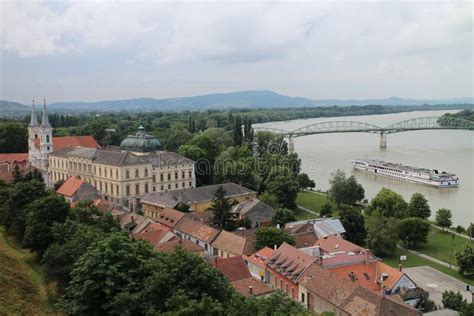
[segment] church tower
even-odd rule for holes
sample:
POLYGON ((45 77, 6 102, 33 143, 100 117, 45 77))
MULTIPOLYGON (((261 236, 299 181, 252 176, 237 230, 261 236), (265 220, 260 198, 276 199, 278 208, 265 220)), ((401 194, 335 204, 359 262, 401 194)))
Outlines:
POLYGON ((53 143, 52 134, 53 130, 51 124, 49 123, 49 119, 45 99, 43 99, 43 108, 42 121, 40 126, 41 132, 40 149, 41 169, 47 172, 48 162, 48 157, 49 153, 53 152, 53 143))
POLYGON ((37 117, 35 109, 35 102, 33 98, 32 105, 32 111, 29 125, 28 126, 28 140, 29 158, 30 164, 38 168, 40 167, 39 157, 40 153, 39 149, 41 136, 41 129, 38 123, 37 117))
POLYGON ((30 122, 28 126, 28 135, 29 157, 30 164, 46 173, 48 168, 48 156, 53 150, 52 127, 49 121, 45 98, 43 101, 43 111, 41 124, 38 124, 35 108, 35 104, 33 99, 32 112, 30 122))

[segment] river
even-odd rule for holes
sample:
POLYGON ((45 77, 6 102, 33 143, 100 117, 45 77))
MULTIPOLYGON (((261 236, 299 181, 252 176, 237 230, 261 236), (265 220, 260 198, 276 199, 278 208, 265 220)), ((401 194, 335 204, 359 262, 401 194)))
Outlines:
MULTIPOLYGON (((387 149, 379 149, 379 134, 357 133, 323 134, 299 137, 294 139, 295 149, 302 161, 302 170, 308 174, 316 183, 316 189, 325 191, 329 189, 329 181, 332 173, 338 169, 345 171, 349 175, 354 175, 364 188, 366 197, 370 200, 384 187, 399 193, 408 201, 414 192, 420 192, 428 199, 432 213, 432 220, 438 208, 447 208, 453 211, 453 226, 460 225, 467 227, 470 222, 474 222, 474 132, 461 130, 428 130, 396 133, 387 135, 387 149), (460 186, 456 188, 438 188, 397 180, 353 170, 351 163, 353 158, 373 158, 415 166, 441 170, 454 173, 460 178, 460 186)), ((258 124, 254 127, 271 127, 284 129, 289 131, 301 127, 319 122, 345 120, 369 123, 383 127, 400 121, 419 117, 432 116, 439 116, 448 112, 453 113, 458 111, 449 111, 421 111, 379 115, 354 116, 306 119, 258 124)))

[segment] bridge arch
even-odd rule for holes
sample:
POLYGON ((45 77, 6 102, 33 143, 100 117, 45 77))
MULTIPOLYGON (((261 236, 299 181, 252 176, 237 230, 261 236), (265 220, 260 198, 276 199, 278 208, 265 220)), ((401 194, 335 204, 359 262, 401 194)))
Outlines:
POLYGON ((381 128, 375 125, 367 123, 355 121, 329 121, 327 122, 320 122, 313 124, 308 125, 291 131, 291 135, 295 137, 313 134, 333 133, 352 132, 360 132, 375 133, 380 132, 381 128))

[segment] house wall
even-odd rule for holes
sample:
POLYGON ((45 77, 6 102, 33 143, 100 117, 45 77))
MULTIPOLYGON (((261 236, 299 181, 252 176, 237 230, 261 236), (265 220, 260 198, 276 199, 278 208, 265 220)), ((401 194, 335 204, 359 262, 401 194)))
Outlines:
POLYGON ((246 261, 249 271, 253 277, 266 283, 268 283, 268 276, 266 276, 266 270, 258 266, 246 261))
POLYGON ((299 292, 298 285, 289 280, 284 276, 278 272, 273 269, 269 267, 270 275, 269 282, 270 280, 269 284, 271 284, 273 288, 281 290, 289 295, 293 300, 297 301, 299 296, 299 292))
POLYGON ((224 250, 219 249, 215 247, 213 247, 213 256, 217 256, 223 258, 228 258, 236 256, 235 254, 228 252, 224 250))
POLYGON ((299 287, 299 294, 298 301, 313 313, 320 314, 324 312, 331 312, 338 316, 349 316, 350 314, 345 311, 337 306, 324 299, 318 295, 312 292, 307 290, 304 286, 300 284, 299 287))
POLYGON ((209 244, 208 244, 201 240, 197 239, 182 232, 177 230, 173 231, 177 234, 177 236, 183 239, 187 239, 196 244, 202 247, 204 250, 205 255, 209 257, 212 257, 213 253, 213 247, 209 244))
POLYGON ((417 287, 415 283, 405 275, 403 275, 399 280, 393 287, 391 290, 391 294, 393 294, 396 292, 398 288, 402 289, 404 288, 408 289, 412 289, 417 287))
POLYGON ((140 165, 126 166, 107 165, 95 163, 90 159, 70 156, 67 157, 55 156, 54 153, 49 156, 49 170, 52 184, 72 176, 80 177, 97 189, 100 194, 106 199, 116 204, 127 208, 131 205, 137 205, 136 200, 142 198, 149 193, 195 187, 195 181, 194 164, 184 165, 165 165, 155 169, 149 163, 140 165))

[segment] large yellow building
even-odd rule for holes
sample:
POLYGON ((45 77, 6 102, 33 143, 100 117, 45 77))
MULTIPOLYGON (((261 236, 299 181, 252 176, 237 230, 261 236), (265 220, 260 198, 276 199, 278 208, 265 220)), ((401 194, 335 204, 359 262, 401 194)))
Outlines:
POLYGON ((80 147, 65 147, 48 155, 49 167, 48 172, 52 183, 65 180, 71 176, 79 177, 94 186, 104 198, 126 208, 135 209, 143 197, 152 192, 163 192, 195 187, 196 183, 194 167, 194 161, 176 153, 161 151, 161 145, 157 139, 145 133, 142 126, 136 134, 128 136, 122 143, 119 149, 103 149, 80 147))

